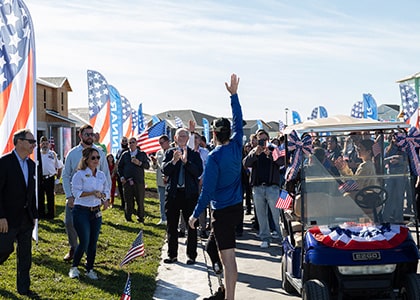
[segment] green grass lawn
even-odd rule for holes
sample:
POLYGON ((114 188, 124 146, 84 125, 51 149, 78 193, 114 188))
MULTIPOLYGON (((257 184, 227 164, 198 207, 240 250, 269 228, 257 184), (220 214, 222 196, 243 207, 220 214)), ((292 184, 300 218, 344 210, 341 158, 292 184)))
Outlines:
MULTIPOLYGON (((116 197, 114 207, 103 212, 103 222, 99 238, 95 265, 95 269, 99 277, 98 281, 89 280, 84 275, 85 254, 79 268, 82 272, 80 279, 69 279, 68 274, 71 264, 63 261, 63 256, 68 252, 68 243, 63 221, 65 200, 64 195, 56 195, 56 218, 52 220, 41 220, 39 226, 39 241, 37 246, 33 242, 33 261, 31 271, 31 289, 39 295, 39 299, 119 299, 124 288, 128 272, 130 272, 132 281, 131 293, 133 299, 151 300, 156 287, 155 279, 160 261, 161 251, 165 235, 165 227, 154 225, 160 220, 159 207, 159 201, 156 194, 147 192, 145 202, 146 219, 144 225, 136 222, 126 222, 123 212, 120 208, 120 199, 116 197), (146 256, 137 258, 120 269, 119 264, 140 230, 143 230, 143 236, 146 256)), ((16 290, 16 255, 14 254, 0 268, 0 299, 28 299, 19 295, 16 290)), ((156 190, 155 173, 146 173, 146 181, 149 189, 156 190)))

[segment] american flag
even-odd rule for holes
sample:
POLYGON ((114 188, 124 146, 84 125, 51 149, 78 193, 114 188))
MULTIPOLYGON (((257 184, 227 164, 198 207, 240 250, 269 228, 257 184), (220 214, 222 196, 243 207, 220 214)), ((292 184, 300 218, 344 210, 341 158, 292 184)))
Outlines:
POLYGON ((353 106, 351 110, 351 116, 357 118, 362 118, 363 116, 363 101, 357 101, 353 106))
POLYGON ((282 157, 286 156, 286 152, 285 149, 284 144, 283 144, 279 146, 274 148, 272 152, 273 161, 275 161, 281 157, 282 157))
POLYGON ((293 200, 293 199, 286 190, 281 190, 278 201, 277 202, 275 207, 281 209, 288 209, 291 207, 293 200))
POLYGON ((165 132, 166 125, 165 120, 163 120, 149 128, 147 128, 139 135, 137 139, 139 148, 148 154, 154 153, 161 149, 159 142, 159 137, 166 133, 165 132))
POLYGON ((175 124, 177 128, 182 128, 183 126, 183 122, 180 117, 175 116, 174 119, 175 117, 175 124))
POLYGON ((128 136, 134 136, 138 125, 138 115, 136 110, 132 109, 131 115, 132 117, 132 133, 128 136))
POLYGON ((414 89, 410 85, 406 84, 401 84, 399 85, 400 89, 403 111, 404 117, 403 115, 404 121, 408 124, 409 124, 414 127, 419 128, 419 117, 418 108, 419 106, 418 101, 418 97, 414 89))
POLYGON ((13 133, 19 129, 28 128, 36 135, 36 88, 34 31, 32 22, 29 11, 23 1, 18 0, 10 1, 0 1, 0 130, 1 134, 0 139, 0 155, 9 152, 14 148, 13 141, 13 133))
POLYGON ((308 119, 312 120, 313 119, 317 119, 318 115, 318 107, 315 107, 312 111, 311 115, 308 119))
POLYGON ((138 235, 134 241, 132 245, 125 256, 120 264, 120 268, 121 267, 129 262, 135 258, 140 256, 144 256, 144 250, 143 237, 143 233, 141 230, 138 235))
POLYGON ((121 95, 122 112, 123 136, 128 137, 132 136, 132 109, 129 100, 125 97, 121 95))
POLYGON ((89 70, 87 71, 88 85, 88 94, 89 116, 91 126, 94 128, 94 131, 100 133, 100 143, 105 144, 109 152, 110 150, 110 99, 107 81, 103 76, 103 75, 96 71, 89 70))
POLYGON ((357 182, 356 182, 353 180, 348 180, 338 186, 339 191, 342 193, 354 191, 359 189, 357 182))
POLYGON ((130 300, 131 298, 131 280, 129 272, 128 274, 127 280, 126 282, 123 293, 120 299, 121 300, 130 300))
POLYGON ((283 131, 285 127, 285 125, 283 121, 281 120, 279 120, 279 132, 283 132, 283 131))

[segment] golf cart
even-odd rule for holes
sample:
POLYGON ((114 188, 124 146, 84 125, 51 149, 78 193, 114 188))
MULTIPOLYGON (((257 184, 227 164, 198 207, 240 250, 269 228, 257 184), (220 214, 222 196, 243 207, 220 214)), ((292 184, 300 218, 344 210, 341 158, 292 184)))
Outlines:
POLYGON ((420 278, 417 273, 419 236, 414 189, 416 177, 410 174, 418 174, 419 160, 414 145, 419 143, 420 135, 416 130, 401 122, 382 122, 366 119, 358 119, 346 116, 334 116, 329 118, 310 120, 286 128, 287 155, 290 159, 286 179, 286 188, 294 198, 293 209, 282 211, 284 234, 282 264, 282 287, 288 293, 299 293, 303 299, 323 300, 331 299, 420 299, 420 278), (336 147, 341 147, 341 151, 334 148, 334 142, 336 147))

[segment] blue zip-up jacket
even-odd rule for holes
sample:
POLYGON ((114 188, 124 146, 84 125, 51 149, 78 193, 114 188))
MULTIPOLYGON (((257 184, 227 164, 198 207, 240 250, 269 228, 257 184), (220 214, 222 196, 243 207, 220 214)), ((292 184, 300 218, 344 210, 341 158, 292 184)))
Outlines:
POLYGON ((197 218, 210 202, 212 209, 216 210, 235 205, 243 201, 242 183, 241 179, 242 159, 243 120, 241 107, 239 102, 238 95, 235 94, 230 97, 233 117, 233 134, 228 144, 222 145, 218 145, 215 149, 211 151, 207 159, 203 179, 202 190, 197 204, 192 215, 197 218))

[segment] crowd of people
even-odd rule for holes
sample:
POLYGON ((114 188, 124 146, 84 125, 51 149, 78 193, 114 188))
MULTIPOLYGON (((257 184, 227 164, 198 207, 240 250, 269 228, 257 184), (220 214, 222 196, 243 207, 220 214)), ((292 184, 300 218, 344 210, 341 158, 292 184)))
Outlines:
MULTIPOLYGON (((197 250, 197 237, 208 238, 207 251, 211 259, 213 269, 218 274, 224 270, 226 286, 207 299, 234 299, 238 273, 235 256, 236 238, 242 235, 244 214, 254 214, 254 229, 258 231, 261 249, 268 248, 273 240, 283 240, 280 212, 276 205, 281 189, 287 187, 285 179, 287 161, 284 137, 280 135, 272 139, 264 129, 258 129, 243 146, 243 118, 238 96, 239 79, 234 73, 226 87, 230 95, 230 103, 232 110, 232 124, 226 117, 213 120, 211 127, 213 135, 210 144, 200 133, 196 132, 194 122, 190 121, 188 128, 177 128, 172 142, 165 134, 159 138, 160 150, 150 156, 139 148, 136 137, 122 137, 121 148, 116 155, 106 153, 91 125, 83 125, 79 131, 80 143, 69 151, 63 165, 45 137, 40 138, 38 150, 39 165, 38 170, 38 209, 35 194, 35 163, 29 158, 37 144, 32 133, 25 128, 14 133, 14 150, 0 158, 0 264, 6 260, 13 251, 15 241, 18 246, 17 290, 21 294, 30 295, 31 235, 35 219, 51 219, 55 218, 54 186, 61 178, 66 199, 64 222, 69 245, 64 260, 72 263, 69 273, 69 278, 78 278, 80 274, 79 265, 82 258, 86 253, 86 276, 94 281, 99 278, 94 269, 96 251, 102 220, 101 209, 113 208, 115 196, 119 194, 126 221, 133 222, 133 214, 139 223, 145 223, 146 213, 144 209, 145 187, 145 171, 152 167, 156 172, 156 182, 159 199, 160 219, 156 225, 166 226, 168 251, 162 263, 171 264, 178 261, 178 238, 187 232, 187 265, 196 264, 197 250)), ((347 176, 355 174, 375 175, 373 140, 350 134, 343 146, 334 136, 322 140, 313 137, 314 157, 335 176, 347 176)), ((397 157, 403 155, 395 145, 395 140, 390 140, 385 152, 389 158, 389 173, 399 171, 397 157)), ((375 177, 358 181, 359 186, 375 185, 375 177)), ((400 213, 400 208, 390 207, 385 213, 390 215, 400 213)), ((392 193, 402 194, 397 182, 389 182, 394 186, 392 193)))

